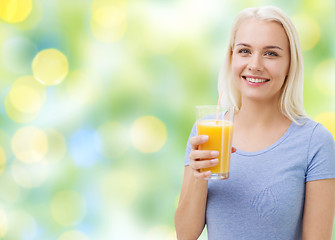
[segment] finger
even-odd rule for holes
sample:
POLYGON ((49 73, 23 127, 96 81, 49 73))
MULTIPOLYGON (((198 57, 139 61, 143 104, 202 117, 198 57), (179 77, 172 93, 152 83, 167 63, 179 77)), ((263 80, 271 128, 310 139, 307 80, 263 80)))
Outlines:
POLYGON ((204 150, 192 150, 189 156, 190 159, 209 159, 213 158, 218 157, 219 153, 218 151, 204 150))
POLYGON ((202 179, 209 178, 211 174, 211 171, 201 172, 197 171, 194 171, 194 176, 198 179, 202 179))
POLYGON ((236 152, 236 148, 234 147, 232 147, 232 153, 235 153, 236 152))
POLYGON ((200 160, 196 161, 194 160, 190 162, 190 165, 193 170, 198 170, 206 168, 212 167, 218 164, 219 161, 216 157, 216 159, 204 160, 200 160))
POLYGON ((198 135, 200 136, 195 136, 190 139, 191 148, 192 150, 197 149, 198 149, 198 145, 199 145, 208 141, 209 137, 206 135, 198 135))

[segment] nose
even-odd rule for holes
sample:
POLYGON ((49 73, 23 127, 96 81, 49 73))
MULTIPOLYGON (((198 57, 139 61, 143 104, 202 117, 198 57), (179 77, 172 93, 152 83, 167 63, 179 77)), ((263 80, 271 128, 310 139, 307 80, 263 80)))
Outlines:
POLYGON ((263 69, 262 57, 258 54, 255 54, 251 56, 248 66, 248 70, 253 71, 259 71, 257 72, 263 71, 264 67, 263 69))

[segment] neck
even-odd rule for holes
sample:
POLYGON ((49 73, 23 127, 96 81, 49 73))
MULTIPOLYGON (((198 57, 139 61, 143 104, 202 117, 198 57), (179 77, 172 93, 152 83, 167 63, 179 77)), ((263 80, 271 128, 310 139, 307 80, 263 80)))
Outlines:
POLYGON ((242 105, 235 118, 236 122, 239 126, 252 127, 252 128, 259 127, 269 127, 279 123, 285 122, 289 121, 281 112, 277 101, 266 102, 246 101, 242 101, 242 105))

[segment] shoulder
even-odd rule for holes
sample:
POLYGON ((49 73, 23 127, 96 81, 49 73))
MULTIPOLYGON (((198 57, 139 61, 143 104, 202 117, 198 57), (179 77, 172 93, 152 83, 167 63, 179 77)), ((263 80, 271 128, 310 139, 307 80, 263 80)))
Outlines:
POLYGON ((307 163, 306 180, 307 181, 317 180, 335 177, 335 143, 334 138, 330 131, 324 126, 320 123, 310 120, 309 124, 313 125, 311 133, 309 139, 305 140, 308 145, 307 163))
POLYGON ((299 142, 307 147, 309 153, 312 154, 322 149, 327 149, 327 151, 333 151, 335 144, 334 138, 331 132, 324 126, 320 123, 313 120, 309 118, 306 118, 298 120, 298 124, 293 123, 294 133, 291 137, 291 140, 299 142))
POLYGON ((304 133, 305 133, 307 138, 308 135, 313 139, 333 141, 334 139, 332 135, 328 129, 320 123, 313 120, 309 118, 298 119, 298 124, 295 124, 299 132, 304 133))
POLYGON ((323 141, 330 142, 334 142, 334 138, 331 132, 322 124, 311 119, 308 119, 307 124, 312 131, 312 133, 311 138, 316 139, 314 140, 325 142, 323 141))

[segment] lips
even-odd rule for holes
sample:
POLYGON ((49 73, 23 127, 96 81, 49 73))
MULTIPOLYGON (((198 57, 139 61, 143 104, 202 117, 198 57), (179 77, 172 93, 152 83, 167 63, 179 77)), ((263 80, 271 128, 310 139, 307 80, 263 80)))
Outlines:
POLYGON ((271 80, 266 78, 261 77, 251 76, 242 76, 242 78, 246 81, 248 85, 255 86, 259 86, 264 84, 269 81, 271 80))

